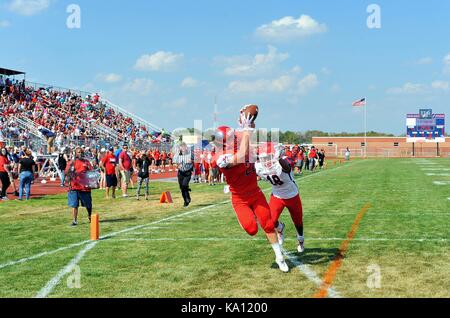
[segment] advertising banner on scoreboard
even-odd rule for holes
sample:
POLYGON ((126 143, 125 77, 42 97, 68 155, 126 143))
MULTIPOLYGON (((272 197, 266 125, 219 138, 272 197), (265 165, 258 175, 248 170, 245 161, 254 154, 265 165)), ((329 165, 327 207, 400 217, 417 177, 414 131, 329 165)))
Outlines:
POLYGON ((407 131, 407 142, 430 142, 437 143, 445 142, 445 114, 433 114, 432 109, 420 109, 418 114, 408 114, 406 119, 407 131))

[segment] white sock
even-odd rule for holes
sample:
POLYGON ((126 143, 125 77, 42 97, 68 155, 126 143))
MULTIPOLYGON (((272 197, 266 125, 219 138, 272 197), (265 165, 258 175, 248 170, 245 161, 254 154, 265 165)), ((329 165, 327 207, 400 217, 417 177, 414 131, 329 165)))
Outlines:
POLYGON ((282 228, 283 230, 283 225, 280 221, 279 224, 277 228, 278 232, 281 232, 282 228))
POLYGON ((275 253, 277 259, 283 259, 283 255, 279 243, 278 243, 271 244, 272 247, 275 253))
POLYGON ((299 242, 304 242, 304 236, 297 235, 297 238, 299 242))

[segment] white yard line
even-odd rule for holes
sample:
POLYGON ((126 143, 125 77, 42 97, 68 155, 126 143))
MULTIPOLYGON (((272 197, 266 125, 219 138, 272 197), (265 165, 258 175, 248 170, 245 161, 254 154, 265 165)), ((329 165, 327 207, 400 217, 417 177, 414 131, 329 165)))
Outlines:
POLYGON ((433 184, 436 185, 441 186, 450 185, 450 181, 433 181, 433 184))
MULTIPOLYGON (((36 297, 46 297, 54 288, 58 284, 62 277, 71 271, 76 264, 81 260, 85 253, 95 247, 98 241, 90 242, 92 241, 83 241, 79 243, 73 244, 50 251, 41 253, 15 261, 8 262, 0 265, 0 269, 6 267, 14 265, 43 257, 44 256, 56 253, 60 251, 88 244, 87 246, 80 251, 76 257, 43 287, 36 297)), ((121 234, 130 232, 145 228, 149 226, 166 222, 170 220, 182 218, 182 217, 213 208, 224 204, 231 203, 231 200, 227 200, 216 204, 211 205, 169 217, 156 221, 141 225, 131 227, 102 236, 100 240, 111 238, 121 234)), ((344 167, 348 167, 365 161, 358 161, 360 162, 344 165, 334 169, 324 170, 301 178, 297 178, 299 181, 331 171, 334 171, 344 167)), ((270 187, 262 191, 266 192, 271 190, 270 187)))
POLYGON ((425 175, 430 176, 441 176, 446 177, 450 176, 450 174, 448 173, 428 173, 425 175))
POLYGON ((70 262, 51 279, 47 283, 37 294, 34 298, 46 298, 54 289, 59 283, 63 277, 73 271, 75 267, 78 264, 88 251, 92 249, 99 241, 94 241, 85 246, 70 262))
MULTIPOLYGON (((131 241, 135 242, 139 241, 146 242, 179 242, 188 241, 209 242, 213 241, 222 242, 226 242, 231 241, 247 242, 258 241, 265 242, 268 240, 264 238, 255 238, 251 239, 245 238, 221 237, 217 237, 179 238, 168 237, 166 238, 116 238, 110 241, 131 241)), ((417 242, 450 242, 450 238, 366 238, 355 238, 351 241, 368 242, 385 242, 394 241, 417 242)), ((309 238, 308 236, 307 241, 343 241, 348 238, 327 237, 321 238, 309 238)), ((296 239, 290 238, 286 238, 285 241, 296 241, 296 239)))
MULTIPOLYGON (((319 287, 321 287, 323 283, 323 280, 307 265, 302 263, 298 258, 298 256, 291 252, 287 252, 283 247, 282 250, 285 255, 293 265, 303 273, 308 279, 314 283, 319 287)), ((334 288, 330 287, 329 289, 328 287, 328 296, 331 298, 341 298, 341 296, 334 288)))
POLYGON ((40 258, 44 256, 46 256, 54 254, 65 250, 70 249, 84 245, 90 242, 92 242, 88 240, 73 244, 50 251, 46 251, 32 256, 23 258, 15 261, 11 261, 3 264, 0 264, 0 269, 11 266, 16 265, 23 263, 40 258))
MULTIPOLYGON (((209 206, 194 210, 183 213, 169 217, 156 221, 141 225, 130 227, 123 230, 111 233, 100 237, 100 239, 104 239, 116 236, 120 234, 140 229, 169 220, 181 217, 195 213, 210 208, 218 206, 222 204, 228 203, 228 201, 223 201, 223 202, 209 206)), ((10 261, 6 263, 0 265, 0 269, 11 266, 27 262, 33 260, 62 251, 85 245, 91 242, 90 240, 86 240, 78 243, 68 245, 51 251, 47 251, 14 261, 10 261)))

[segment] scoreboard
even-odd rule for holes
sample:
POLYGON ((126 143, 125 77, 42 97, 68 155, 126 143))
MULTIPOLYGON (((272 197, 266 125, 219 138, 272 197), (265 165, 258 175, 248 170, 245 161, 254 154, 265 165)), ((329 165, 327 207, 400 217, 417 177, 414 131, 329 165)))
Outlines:
POLYGON ((418 114, 408 114, 406 123, 407 127, 407 142, 445 142, 445 114, 433 114, 432 109, 421 109, 418 114))

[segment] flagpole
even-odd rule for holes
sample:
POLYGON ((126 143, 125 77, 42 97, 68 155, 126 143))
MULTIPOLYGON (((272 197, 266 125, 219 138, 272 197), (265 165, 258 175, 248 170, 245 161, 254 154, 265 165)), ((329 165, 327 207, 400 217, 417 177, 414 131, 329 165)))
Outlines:
POLYGON ((364 126, 365 134, 364 138, 365 142, 364 153, 364 157, 367 158, 367 146, 368 148, 367 139, 367 97, 366 99, 364 109, 364 126))

